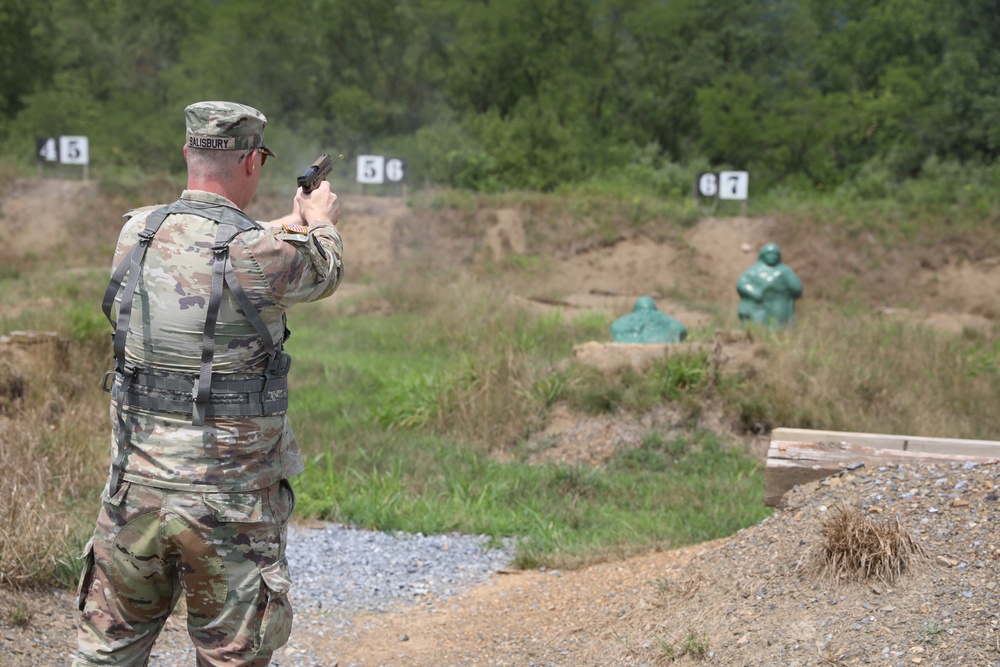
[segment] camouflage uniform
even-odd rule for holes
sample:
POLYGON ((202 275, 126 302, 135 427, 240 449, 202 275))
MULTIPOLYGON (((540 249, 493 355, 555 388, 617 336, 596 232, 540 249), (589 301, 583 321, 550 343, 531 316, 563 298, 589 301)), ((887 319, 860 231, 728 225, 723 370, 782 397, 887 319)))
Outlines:
MULTIPOLYGON (((81 621, 75 666, 145 665, 155 639, 183 590, 188 608, 188 626, 200 665, 267 665, 272 652, 286 642, 291 625, 291 610, 287 596, 290 584, 284 553, 287 522, 295 502, 288 479, 305 468, 284 412, 254 416, 210 416, 198 427, 186 416, 132 403, 132 393, 122 407, 119 392, 111 401, 113 461, 122 465, 104 490, 95 533, 87 547, 79 594, 81 621)), ((146 252, 124 343, 124 364, 169 378, 197 376, 201 364, 217 222, 195 214, 181 213, 166 217, 146 252)), ((263 223, 232 238, 228 257, 239 283, 276 342, 285 339, 284 312, 295 303, 318 300, 333 294, 342 276, 342 241, 333 223, 313 223, 308 229, 292 225, 279 229, 263 223)), ((269 362, 264 343, 228 288, 222 296, 214 338, 213 379, 241 380, 259 378, 269 362)), ((192 104, 187 110, 189 148, 272 152, 263 145, 264 116, 252 108, 229 103, 192 104)), ((114 267, 124 262, 156 206, 129 213, 115 252, 114 267)), ((185 189, 180 201, 239 209, 230 201, 215 193, 185 189)), ((115 297, 120 315, 123 289, 115 297)))

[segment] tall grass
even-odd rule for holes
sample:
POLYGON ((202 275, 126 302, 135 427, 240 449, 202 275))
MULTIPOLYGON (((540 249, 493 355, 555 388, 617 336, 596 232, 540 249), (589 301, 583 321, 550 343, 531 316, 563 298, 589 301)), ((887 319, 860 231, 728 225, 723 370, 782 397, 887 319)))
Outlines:
POLYGON ((41 337, 35 342, 0 344, 0 470, 4 470, 0 490, 0 584, 30 584, 54 577, 65 585, 71 582, 77 569, 72 557, 82 546, 88 523, 96 514, 96 505, 81 506, 80 498, 94 498, 106 471, 107 441, 98 435, 107 421, 107 410, 93 390, 101 376, 94 362, 94 349, 77 338, 62 335, 56 338, 41 337))
POLYGON ((78 254, 69 265, 31 257, 9 260, 7 274, 0 278, 0 333, 6 336, 0 344, 0 479, 0 584, 29 585, 54 581, 67 585, 73 583, 78 565, 75 559, 87 538, 97 511, 97 497, 108 467, 108 409, 105 394, 98 388, 103 373, 109 365, 108 324, 98 306, 108 277, 106 268, 79 266, 88 260, 87 251, 101 245, 93 240, 74 245, 78 254))
POLYGON ((1000 347, 997 342, 952 335, 918 324, 891 320, 836 306, 815 306, 802 316, 793 330, 764 335, 757 362, 743 371, 737 380, 724 386, 725 397, 748 430, 761 426, 766 430, 778 426, 994 440, 1000 427, 1000 416, 995 408, 1000 392, 1000 347))

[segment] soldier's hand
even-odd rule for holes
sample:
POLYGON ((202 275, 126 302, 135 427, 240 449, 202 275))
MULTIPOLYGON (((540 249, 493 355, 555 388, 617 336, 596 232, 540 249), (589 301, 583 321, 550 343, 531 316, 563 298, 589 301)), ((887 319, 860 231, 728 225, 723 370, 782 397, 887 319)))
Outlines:
POLYGON ((312 193, 305 194, 300 187, 295 197, 294 204, 295 210, 299 212, 304 224, 309 225, 326 222, 336 225, 340 216, 340 207, 337 195, 331 191, 329 181, 322 181, 312 193))

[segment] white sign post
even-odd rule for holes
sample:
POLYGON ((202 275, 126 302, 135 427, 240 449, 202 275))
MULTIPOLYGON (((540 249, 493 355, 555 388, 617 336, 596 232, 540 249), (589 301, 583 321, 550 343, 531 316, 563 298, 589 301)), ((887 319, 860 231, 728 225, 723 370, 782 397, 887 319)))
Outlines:
POLYGON ((57 162, 70 165, 83 165, 83 179, 88 179, 89 151, 89 142, 87 136, 65 136, 53 137, 36 137, 36 156, 38 160, 38 171, 40 176, 42 162, 57 162))
POLYGON ((708 199, 718 195, 718 177, 715 173, 707 172, 698 175, 697 180, 697 194, 708 199))
POLYGON ((722 171, 719 175, 719 190, 718 195, 720 200, 740 200, 744 201, 748 199, 749 174, 745 171, 722 171))
POLYGON ((385 160, 384 156, 360 155, 357 159, 357 182, 363 185, 368 184, 383 184, 385 175, 385 160))
POLYGON ((404 160, 397 158, 387 158, 383 156, 369 155, 362 155, 357 157, 357 182, 363 186, 369 184, 380 185, 386 183, 403 183, 403 193, 405 197, 406 187, 404 182, 405 176, 406 164, 404 160))
POLYGON ((745 171, 722 171, 717 174, 712 172, 699 173, 696 178, 695 187, 695 199, 701 198, 713 200, 712 205, 713 210, 717 200, 736 200, 741 202, 741 215, 745 214, 749 188, 749 174, 745 171))

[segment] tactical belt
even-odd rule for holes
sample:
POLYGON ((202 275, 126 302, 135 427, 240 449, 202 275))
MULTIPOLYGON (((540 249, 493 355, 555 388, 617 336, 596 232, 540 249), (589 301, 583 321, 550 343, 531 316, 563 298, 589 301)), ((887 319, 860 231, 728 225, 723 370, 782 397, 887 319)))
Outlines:
MULTIPOLYGON (((125 373, 110 370, 105 376, 104 387, 116 402, 136 409, 193 416, 192 398, 198 380, 198 376, 161 373, 132 372, 130 377, 125 373)), ((204 407, 205 417, 258 417, 286 413, 288 406, 288 393, 287 376, 275 377, 269 380, 265 377, 250 377, 241 380, 233 379, 229 376, 216 374, 212 377, 210 400, 204 407)))
POLYGON ((135 244, 114 272, 101 306, 113 329, 115 369, 105 374, 103 385, 116 399, 119 430, 118 452, 112 464, 111 494, 117 491, 125 459, 128 425, 122 413, 126 405, 148 410, 190 415, 194 425, 201 426, 207 417, 263 416, 284 413, 287 409, 287 375, 291 358, 282 351, 283 340, 275 341, 258 310, 240 284, 229 258, 229 246, 236 236, 246 231, 260 229, 260 225, 239 210, 225 205, 183 200, 179 200, 149 214, 135 244), (214 244, 210 292, 203 331, 200 372, 190 376, 147 371, 135 368, 125 362, 125 345, 134 299, 147 249, 165 219, 171 214, 191 214, 217 222, 217 236, 214 244), (242 312, 253 326, 269 358, 263 374, 251 380, 236 380, 212 372, 216 327, 224 288, 228 288, 242 312), (111 313, 118 291, 122 290, 116 322, 111 313))

